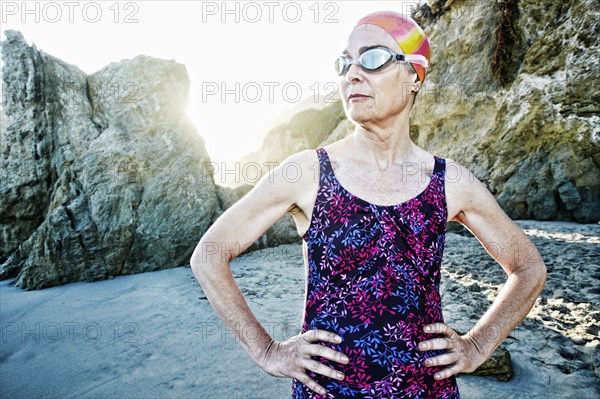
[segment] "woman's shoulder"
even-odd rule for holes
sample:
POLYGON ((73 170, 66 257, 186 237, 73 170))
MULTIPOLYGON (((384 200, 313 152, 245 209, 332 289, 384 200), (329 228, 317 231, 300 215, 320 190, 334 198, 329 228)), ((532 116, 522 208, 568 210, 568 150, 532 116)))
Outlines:
POLYGON ((459 186, 463 186, 473 182, 478 178, 473 174, 471 170, 459 162, 451 158, 441 158, 444 160, 446 168, 446 178, 447 182, 452 183, 459 186))
POLYGON ((282 161, 282 164, 293 165, 297 166, 299 169, 303 170, 308 169, 316 163, 318 166, 318 157, 317 148, 313 149, 308 149, 302 150, 292 154, 282 161))
POLYGON ((299 192, 301 193, 313 186, 315 182, 318 182, 319 172, 319 157, 316 149, 305 149, 292 154, 283 160, 278 167, 285 178, 287 180, 294 183, 294 187, 297 187, 299 192))
POLYGON ((492 206, 494 202, 494 197, 488 189, 485 183, 480 180, 469 168, 451 158, 445 158, 446 165, 445 182, 445 187, 447 199, 449 206, 449 214, 452 215, 466 212, 470 209, 479 207, 479 208, 492 206))

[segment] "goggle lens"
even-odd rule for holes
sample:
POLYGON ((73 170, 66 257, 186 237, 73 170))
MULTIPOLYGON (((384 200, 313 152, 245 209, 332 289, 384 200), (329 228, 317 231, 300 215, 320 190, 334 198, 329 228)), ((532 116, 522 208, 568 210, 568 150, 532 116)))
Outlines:
POLYGON ((339 76, 345 74, 346 70, 349 65, 348 57, 344 56, 341 56, 336 59, 335 64, 335 69, 339 76))
MULTIPOLYGON (((375 71, 389 64, 393 59, 393 54, 392 52, 382 48, 374 48, 366 51, 361 54, 358 59, 358 64, 364 69, 368 71, 375 71)), ((348 56, 339 56, 335 63, 335 69, 338 75, 345 75, 352 62, 348 56)))
POLYGON ((371 49, 362 53, 359 59, 359 64, 364 68, 368 70, 373 71, 378 69, 382 67, 392 59, 392 54, 384 50, 375 48, 377 49, 371 49))

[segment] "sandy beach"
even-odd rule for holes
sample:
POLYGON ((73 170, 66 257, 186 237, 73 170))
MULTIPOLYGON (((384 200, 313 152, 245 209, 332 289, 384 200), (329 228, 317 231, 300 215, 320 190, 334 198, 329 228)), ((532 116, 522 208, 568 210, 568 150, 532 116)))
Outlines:
MULTIPOLYGON (((23 291, 12 286, 14 279, 0 282, 0 398, 285 398, 291 396, 291 380, 269 376, 252 362, 215 314, 188 265, 177 268, 128 276, 92 283, 77 283, 36 291, 23 291)), ((458 381, 462 398, 600 398, 599 320, 600 316, 600 225, 565 222, 517 221, 539 250, 548 268, 548 283, 530 314, 501 345, 510 351, 515 373, 513 380, 503 383, 487 377, 459 374, 458 381)), ((290 244, 253 252, 236 258, 230 266, 253 312, 275 339, 285 339, 299 332, 304 296, 304 271, 300 244, 290 244)), ((442 298, 445 321, 462 331, 474 325, 490 304, 507 276, 473 236, 448 233, 443 263, 442 298)))

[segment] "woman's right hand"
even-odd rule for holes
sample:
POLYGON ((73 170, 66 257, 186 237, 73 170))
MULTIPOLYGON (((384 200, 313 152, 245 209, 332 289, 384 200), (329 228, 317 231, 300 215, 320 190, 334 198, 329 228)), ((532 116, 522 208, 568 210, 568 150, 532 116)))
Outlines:
POLYGON ((294 336, 284 341, 272 341, 267 349, 260 365, 262 369, 271 375, 278 377, 287 377, 296 379, 317 393, 324 395, 327 391, 307 374, 307 370, 342 381, 345 377, 341 372, 331 368, 320 362, 310 357, 317 356, 344 364, 348 363, 349 359, 343 354, 317 342, 322 341, 337 343, 341 343, 341 337, 329 331, 323 330, 309 330, 304 333, 294 336))

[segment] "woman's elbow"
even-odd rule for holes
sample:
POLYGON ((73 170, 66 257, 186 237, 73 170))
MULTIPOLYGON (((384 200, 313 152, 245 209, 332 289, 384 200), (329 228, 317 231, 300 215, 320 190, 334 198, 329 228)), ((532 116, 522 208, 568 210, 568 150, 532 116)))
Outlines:
POLYGON ((207 267, 216 266, 223 264, 227 264, 230 260, 227 252, 223 250, 223 245, 219 244, 219 240, 211 240, 205 235, 200 241, 194 250, 190 259, 190 266, 195 272, 199 273, 207 269, 207 267))
POLYGON ((544 262, 542 261, 539 266, 539 269, 538 274, 539 278, 540 292, 544 287, 547 281, 547 268, 544 262))
POLYGON ((205 263, 207 263, 209 256, 213 255, 214 249, 210 242, 207 243, 203 237, 200 241, 195 248, 190 259, 190 265, 192 269, 196 272, 201 270, 205 263))
POLYGON ((526 269, 526 273, 524 277, 533 287, 536 294, 536 297, 540 295, 547 281, 547 267, 543 261, 539 261, 532 265, 526 269))

